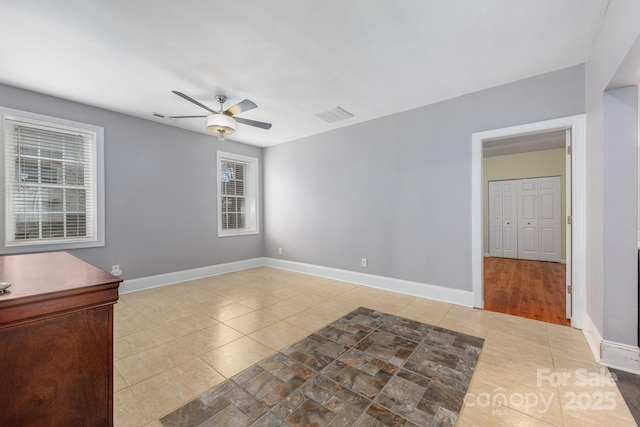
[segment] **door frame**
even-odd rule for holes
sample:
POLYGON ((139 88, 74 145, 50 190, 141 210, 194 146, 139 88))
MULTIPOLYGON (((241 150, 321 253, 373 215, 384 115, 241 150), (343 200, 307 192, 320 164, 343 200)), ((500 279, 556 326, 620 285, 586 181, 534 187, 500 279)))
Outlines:
POLYGON ((571 212, 566 213, 572 217, 572 236, 567 248, 567 268, 571 269, 573 297, 571 322, 573 327, 582 329, 586 313, 586 147, 586 114, 578 115, 537 122, 480 132, 472 133, 471 208, 472 284, 474 307, 484 308, 483 227, 483 178, 482 163, 483 141, 490 139, 511 137, 544 132, 570 129, 572 136, 570 161, 572 169, 566 173, 571 179, 571 212))

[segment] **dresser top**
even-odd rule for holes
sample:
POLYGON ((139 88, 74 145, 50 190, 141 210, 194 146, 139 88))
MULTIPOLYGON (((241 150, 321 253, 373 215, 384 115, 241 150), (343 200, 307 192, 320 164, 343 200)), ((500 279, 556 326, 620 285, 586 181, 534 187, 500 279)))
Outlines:
POLYGON ((120 278, 107 273, 65 252, 52 252, 50 253, 27 254, 0 256, 0 281, 10 282, 12 285, 4 294, 0 294, 0 305, 9 301, 20 299, 59 293, 82 292, 82 288, 93 287, 99 285, 112 284, 121 282, 120 278))

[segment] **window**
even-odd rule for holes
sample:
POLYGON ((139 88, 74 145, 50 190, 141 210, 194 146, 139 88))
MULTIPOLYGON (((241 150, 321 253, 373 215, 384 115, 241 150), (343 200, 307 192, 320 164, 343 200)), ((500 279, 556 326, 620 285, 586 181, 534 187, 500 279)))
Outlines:
POLYGON ((218 236, 224 236, 254 234, 258 234, 258 171, 257 159, 236 154, 218 151, 217 155, 219 196, 218 201, 218 236))
POLYGON ((2 108, 3 117, 2 124, 4 136, 4 162, 5 169, 2 201, 4 202, 4 243, 2 252, 7 253, 40 250, 56 250, 103 245, 102 184, 103 168, 99 167, 102 157, 103 128, 10 109, 2 108))

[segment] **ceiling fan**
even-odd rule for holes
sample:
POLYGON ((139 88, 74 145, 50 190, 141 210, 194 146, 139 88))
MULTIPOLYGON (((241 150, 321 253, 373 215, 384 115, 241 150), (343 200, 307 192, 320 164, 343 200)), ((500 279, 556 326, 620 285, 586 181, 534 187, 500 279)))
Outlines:
POLYGON ((216 100, 220 105, 220 110, 216 111, 183 93, 176 91, 171 91, 175 94, 212 113, 208 115, 170 116, 166 116, 156 113, 153 114, 158 117, 178 119, 185 118, 207 118, 207 129, 218 136, 219 140, 224 140, 225 136, 235 132, 237 123, 244 124, 265 129, 270 129, 273 124, 243 118, 237 117, 233 117, 237 114, 257 108, 257 105, 252 101, 246 99, 225 110, 223 106, 227 99, 226 95, 216 95, 216 100))

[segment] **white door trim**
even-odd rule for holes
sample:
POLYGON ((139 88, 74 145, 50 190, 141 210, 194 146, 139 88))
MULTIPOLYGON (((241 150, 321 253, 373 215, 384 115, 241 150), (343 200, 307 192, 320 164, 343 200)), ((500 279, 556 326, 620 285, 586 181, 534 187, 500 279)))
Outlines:
MULTIPOLYGON (((573 198, 572 194, 573 186, 572 179, 573 161, 573 154, 566 156, 565 177, 565 183, 566 189, 565 194, 566 214, 569 218, 573 216, 573 198)), ((565 310, 567 318, 573 318, 573 295, 572 288, 573 276, 571 259, 564 259, 567 264, 566 273, 566 287, 565 291, 566 299, 566 306, 565 310)), ((573 231, 572 221, 566 220, 566 233, 564 237, 566 244, 566 254, 572 254, 572 239, 573 231)), ((569 128, 565 133, 565 146, 573 147, 573 137, 569 128)))
POLYGON ((571 244, 572 253, 567 255, 567 268, 571 268, 573 273, 573 309, 572 326, 581 329, 586 311, 586 158, 586 118, 584 114, 481 132, 472 133, 471 207, 472 247, 472 287, 474 298, 474 307, 483 308, 484 304, 483 261, 483 220, 482 157, 483 141, 489 139, 568 129, 572 131, 572 157, 571 182, 573 187, 571 193, 572 200, 573 232, 571 244))

